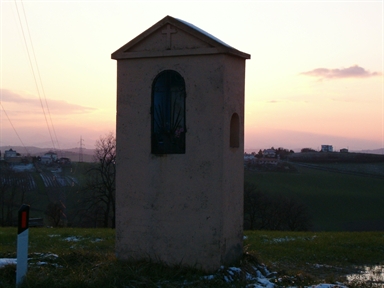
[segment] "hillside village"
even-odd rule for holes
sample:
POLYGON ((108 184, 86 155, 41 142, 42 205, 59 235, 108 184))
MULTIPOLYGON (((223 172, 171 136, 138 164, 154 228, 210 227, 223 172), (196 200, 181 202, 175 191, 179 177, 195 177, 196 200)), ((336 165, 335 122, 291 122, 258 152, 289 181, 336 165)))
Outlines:
POLYGON ((71 165, 71 160, 66 157, 61 157, 59 158, 57 153, 50 151, 45 153, 41 156, 23 156, 15 150, 11 149, 4 151, 3 158, 0 150, 0 161, 2 160, 6 163, 10 164, 14 164, 16 166, 31 166, 29 164, 38 163, 43 164, 48 166, 57 165, 71 165))
MULTIPOLYGON (((288 161, 289 157, 296 153, 292 150, 290 150, 280 147, 276 149, 272 147, 269 149, 259 150, 258 153, 254 152, 250 153, 244 153, 244 164, 245 168, 257 167, 258 168, 269 168, 268 170, 279 168, 286 170, 293 169, 288 165, 283 163, 288 161)), ((333 152, 333 145, 321 145, 321 149, 319 152, 333 152)), ((303 148, 300 153, 313 152, 318 152, 309 148, 303 148)), ((342 153, 346 153, 349 151, 346 149, 341 149, 340 152, 342 153)))
POLYGON ((22 203, 28 203, 31 207, 31 218, 34 226, 53 225, 51 226, 76 225, 101 226, 103 222, 101 214, 105 212, 100 204, 92 205, 99 200, 92 194, 96 190, 86 185, 95 185, 97 177, 94 172, 95 162, 87 161, 73 161, 68 157, 63 157, 67 152, 58 152, 50 150, 34 155, 22 155, 17 149, 9 148, 1 153, 0 164, 0 226, 15 226, 17 211, 22 203))
MULTIPOLYGON (((0 191, 4 191, 4 200, 1 205, 6 205, 10 204, 9 208, 3 207, 0 211, 17 210, 21 198, 32 197, 34 204, 39 203, 40 210, 35 217, 43 215, 48 204, 61 202, 65 206, 68 200, 68 191, 75 193, 83 188, 85 177, 84 173, 90 168, 79 170, 79 167, 91 167, 89 163, 82 163, 72 160, 68 157, 62 157, 56 152, 48 150, 35 156, 23 156, 16 148, 8 148, 1 151, 0 164, 1 171, 0 184, 0 191), (39 197, 44 197, 44 200, 39 200, 39 197), (8 197, 11 201, 5 201, 8 197)), ((372 176, 380 178, 384 177, 381 163, 384 163, 384 155, 361 153, 356 153, 345 151, 333 152, 333 146, 327 145, 322 152, 307 148, 303 148, 301 152, 296 152, 282 148, 272 148, 260 150, 258 152, 244 153, 244 170, 296 173, 301 166, 324 170, 351 174, 372 176)), ((3 221, 7 221, 7 212, 0 217, 3 221)), ((79 197, 73 194, 73 198, 79 197)))
MULTIPOLYGON (((274 169, 274 167, 283 167, 283 170, 289 170, 288 165, 283 163, 292 162, 372 162, 383 161, 381 156, 377 154, 351 152, 347 149, 343 148, 336 152, 332 145, 322 145, 319 151, 309 148, 302 148, 300 152, 296 152, 280 147, 276 149, 272 147, 268 149, 259 150, 258 152, 244 153, 244 168, 254 167, 274 169)), ((55 171, 59 171, 63 167, 70 167, 73 162, 82 162, 81 159, 84 159, 84 162, 92 162, 92 149, 82 157, 77 153, 67 151, 58 153, 48 149, 46 152, 36 152, 34 156, 22 154, 15 149, 10 148, 0 151, 0 163, 6 163, 11 165, 15 171, 36 171, 36 164, 43 165, 43 167, 50 168, 55 171), (67 158, 61 155, 63 155, 68 154, 67 158)))
MULTIPOLYGON (((33 199, 40 197, 36 194, 46 194, 45 198, 52 202, 65 201, 65 196, 61 191, 61 187, 72 187, 78 184, 78 180, 74 177, 63 172, 64 169, 71 169, 72 165, 71 160, 66 157, 58 157, 57 153, 49 151, 39 156, 23 156, 14 149, 10 148, 2 153, 0 159, 0 167, 1 171, 0 184, 0 191, 2 196, 1 205, 2 216, 0 216, 3 227, 6 224, 13 224, 15 211, 19 206, 19 201, 38 201, 33 199), (41 190, 43 186, 45 190, 41 190)), ((42 218, 36 220, 36 226, 43 226, 42 218)))
MULTIPOLYGON (((45 153, 41 156, 22 156, 16 151, 11 148, 11 149, 4 151, 3 157, 0 157, 0 163, 1 167, 11 167, 13 172, 38 172, 44 183, 44 187, 54 187, 75 185, 73 184, 78 182, 74 177, 60 175, 64 168, 72 168, 72 163, 70 159, 66 157, 58 157, 57 153, 50 151, 45 153)), ((35 180, 30 176, 29 185, 31 189, 36 187, 35 180)))

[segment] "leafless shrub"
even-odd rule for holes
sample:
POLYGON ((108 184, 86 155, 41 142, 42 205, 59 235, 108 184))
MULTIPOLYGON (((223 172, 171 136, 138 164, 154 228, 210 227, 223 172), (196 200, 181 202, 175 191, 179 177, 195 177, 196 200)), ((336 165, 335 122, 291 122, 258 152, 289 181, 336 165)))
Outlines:
POLYGON ((244 188, 244 228, 251 230, 259 230, 302 231, 308 231, 311 227, 311 223, 309 214, 306 205, 302 203, 298 200, 292 197, 282 196, 272 197, 260 191, 260 190, 255 184, 245 183, 244 188))

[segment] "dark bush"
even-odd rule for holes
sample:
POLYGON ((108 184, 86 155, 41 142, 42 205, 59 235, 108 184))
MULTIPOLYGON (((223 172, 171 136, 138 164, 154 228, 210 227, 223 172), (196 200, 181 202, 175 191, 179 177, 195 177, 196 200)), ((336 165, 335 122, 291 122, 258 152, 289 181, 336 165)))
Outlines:
POLYGON ((298 200, 292 197, 280 196, 272 197, 260 191, 260 189, 255 185, 249 183, 245 183, 244 188, 244 229, 249 230, 268 230, 291 231, 308 231, 311 227, 311 223, 307 207, 298 200))

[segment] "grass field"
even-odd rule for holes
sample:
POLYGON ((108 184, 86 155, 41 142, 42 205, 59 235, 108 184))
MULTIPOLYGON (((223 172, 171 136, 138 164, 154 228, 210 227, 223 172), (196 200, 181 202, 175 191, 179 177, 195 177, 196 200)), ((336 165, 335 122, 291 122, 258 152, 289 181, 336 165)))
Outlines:
POLYGON ((245 170, 245 181, 256 184, 262 192, 272 195, 285 195, 294 197, 306 204, 312 217, 313 226, 313 230, 318 231, 384 231, 384 178, 380 178, 360 176, 311 169, 302 167, 298 167, 298 173, 258 172, 245 170))
MULTIPOLYGON (((64 287, 186 287, 244 287, 255 283, 245 276, 245 271, 250 271, 253 266, 265 263, 269 271, 274 272, 268 279, 282 287, 302 287, 322 283, 347 282, 346 275, 357 272, 357 266, 379 266, 383 270, 384 248, 384 232, 283 232, 245 231, 245 254, 242 261, 236 266, 243 272, 236 278, 232 277, 233 281, 228 281, 231 271, 224 268, 216 273, 206 273, 190 268, 174 267, 146 262, 129 263, 116 260, 114 252, 115 230, 109 229, 30 228, 29 265, 26 281, 21 287, 57 288, 64 287)), ((16 258, 16 228, 0 228, 0 258, 16 258)), ((8 265, 0 269, 0 287, 15 287, 15 265, 8 265)), ((368 281, 364 282, 348 283, 348 287, 379 287, 368 281)))
POLYGON ((380 162, 378 163, 328 163, 324 164, 324 163, 318 165, 323 167, 325 168, 329 168, 342 171, 351 172, 361 173, 366 174, 370 174, 374 176, 379 176, 384 177, 384 162, 380 162))
MULTIPOLYGON (((294 281, 299 281, 306 278, 315 282, 320 281, 330 283, 337 281, 345 282, 344 277, 347 274, 355 273, 355 267, 380 265, 381 273, 380 279, 383 280, 384 232, 283 232, 279 231, 273 232, 253 231, 246 231, 248 238, 246 243, 249 243, 249 248, 259 261, 264 263, 273 271, 278 271, 280 275, 286 274, 294 277, 294 281)), ((356 287, 363 287, 364 283, 357 283, 356 287)))

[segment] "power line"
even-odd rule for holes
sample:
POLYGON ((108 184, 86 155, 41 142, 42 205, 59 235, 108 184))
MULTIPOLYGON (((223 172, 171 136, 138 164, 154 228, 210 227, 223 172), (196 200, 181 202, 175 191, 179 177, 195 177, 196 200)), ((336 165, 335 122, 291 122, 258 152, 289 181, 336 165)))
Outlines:
POLYGON ((42 81, 41 75, 40 73, 38 64, 34 49, 34 46, 32 40, 26 15, 24 7, 22 0, 21 3, 23 11, 24 18, 25 20, 31 46, 33 55, 35 62, 37 72, 39 80, 40 80, 40 85, 42 89, 43 94, 50 121, 55 139, 59 149, 61 151, 60 146, 52 119, 48 104, 46 96, 44 87, 42 81))
MULTIPOLYGON (((30 53, 24 31, 22 23, 20 16, 19 10, 17 5, 17 1, 15 0, 15 4, 19 22, 20 24, 21 29, 24 42, 26 48, 29 61, 33 76, 40 102, 43 113, 50 137, 53 147, 53 149, 57 149, 55 147, 55 143, 53 139, 51 129, 48 122, 47 116, 45 111, 44 106, 40 92, 39 86, 37 81, 34 67, 32 62, 30 53)), ((30 33, 28 24, 24 8, 22 1, 20 1, 23 9, 25 21, 26 23, 29 39, 35 62, 37 73, 39 77, 41 87, 45 98, 45 102, 47 107, 48 112, 51 122, 52 129, 55 135, 57 144, 59 145, 54 127, 51 116, 50 115, 48 104, 45 95, 44 86, 43 86, 39 70, 38 68, 37 59, 34 51, 32 39, 30 33)))

